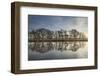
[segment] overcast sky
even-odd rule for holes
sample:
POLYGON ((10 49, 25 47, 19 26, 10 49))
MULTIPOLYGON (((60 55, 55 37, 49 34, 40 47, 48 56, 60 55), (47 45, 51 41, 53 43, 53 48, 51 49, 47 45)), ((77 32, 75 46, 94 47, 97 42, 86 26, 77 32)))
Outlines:
POLYGON ((28 18, 28 29, 30 32, 33 28, 35 30, 41 28, 45 28, 53 31, 63 29, 69 31, 67 30, 75 29, 79 31, 80 32, 84 32, 88 34, 88 18, 86 17, 81 17, 67 16, 51 16, 37 15, 29 15, 28 18))

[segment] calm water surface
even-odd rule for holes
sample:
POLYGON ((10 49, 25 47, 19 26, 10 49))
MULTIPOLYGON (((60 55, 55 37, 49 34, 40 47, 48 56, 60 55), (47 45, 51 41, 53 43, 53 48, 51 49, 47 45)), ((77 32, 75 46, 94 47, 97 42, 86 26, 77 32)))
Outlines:
POLYGON ((88 46, 87 42, 29 42, 28 47, 28 59, 29 61, 34 60, 44 60, 59 59, 72 59, 87 58, 88 56, 88 46))

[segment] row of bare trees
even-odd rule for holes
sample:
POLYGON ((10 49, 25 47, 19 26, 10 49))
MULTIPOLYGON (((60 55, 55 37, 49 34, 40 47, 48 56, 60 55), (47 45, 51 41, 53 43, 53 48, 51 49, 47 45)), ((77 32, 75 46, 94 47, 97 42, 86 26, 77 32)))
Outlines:
POLYGON ((29 31, 29 35, 28 33, 29 37, 28 35, 29 39, 43 39, 41 40, 46 39, 67 39, 74 38, 78 38, 83 39, 81 38, 86 38, 86 35, 84 33, 80 32, 75 29, 73 29, 69 31, 63 30, 63 29, 56 31, 51 31, 47 29, 43 28, 35 30, 32 30, 30 33, 29 31))

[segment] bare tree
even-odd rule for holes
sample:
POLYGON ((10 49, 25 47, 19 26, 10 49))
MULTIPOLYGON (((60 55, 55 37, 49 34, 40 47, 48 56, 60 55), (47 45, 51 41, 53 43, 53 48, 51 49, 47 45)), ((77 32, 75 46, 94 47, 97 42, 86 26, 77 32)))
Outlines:
POLYGON ((70 36, 71 34, 73 38, 77 38, 79 34, 79 33, 76 29, 72 29, 70 32, 70 36))

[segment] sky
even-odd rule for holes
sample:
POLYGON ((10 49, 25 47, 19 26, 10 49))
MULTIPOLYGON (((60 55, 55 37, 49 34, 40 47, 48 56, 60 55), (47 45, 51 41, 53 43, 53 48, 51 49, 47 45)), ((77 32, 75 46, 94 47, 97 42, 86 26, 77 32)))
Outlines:
POLYGON ((84 32, 84 33, 88 34, 88 18, 86 17, 82 17, 68 16, 52 16, 38 15, 28 15, 28 30, 31 31, 34 29, 34 30, 42 28, 45 28, 50 30, 53 31, 61 30, 61 29, 69 31, 69 30, 74 29, 75 29, 80 32, 84 32))

